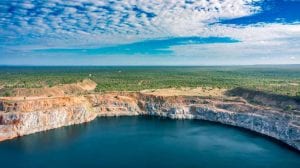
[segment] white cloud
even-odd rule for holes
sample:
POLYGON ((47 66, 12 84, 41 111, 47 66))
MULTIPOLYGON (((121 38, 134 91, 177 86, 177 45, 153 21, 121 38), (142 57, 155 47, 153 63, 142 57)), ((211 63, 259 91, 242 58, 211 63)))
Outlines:
POLYGON ((43 36, 55 36, 57 32, 68 32, 69 30, 76 35, 76 31, 84 32, 95 35, 112 34, 134 35, 143 37, 149 35, 156 37, 160 36, 189 36, 206 31, 207 24, 216 21, 221 18, 231 18, 245 16, 259 11, 258 7, 248 5, 252 2, 258 0, 214 0, 210 1, 194 0, 187 1, 171 0, 160 0, 156 1, 150 0, 125 0, 121 1, 103 0, 71 0, 67 1, 63 0, 59 0, 37 1, 32 0, 22 1, 14 1, 3 4, 6 6, 13 7, 14 11, 10 12, 2 13, 3 17, 8 19, 12 25, 23 28, 21 29, 7 29, 4 22, 0 22, 2 31, 14 31, 23 35, 30 34, 37 34, 43 36), (44 20, 38 23, 36 22, 25 25, 19 25, 17 20, 24 20, 28 22, 36 18, 40 18, 44 20), (43 34, 39 34, 36 30, 41 28, 45 28, 43 34), (55 20, 51 17, 57 18, 55 20), (73 20, 70 22, 67 20, 73 20))
POLYGON ((184 46, 176 47, 172 48, 176 51, 175 55, 188 56, 192 57, 197 56, 207 60, 214 60, 213 63, 207 63, 210 64, 241 64, 241 62, 244 64, 288 64, 292 63, 293 64, 300 63, 300 61, 298 57, 300 53, 300 25, 266 24, 261 25, 255 25, 236 27, 238 26, 233 26, 215 25, 211 27, 205 32, 199 32, 199 35, 204 36, 225 36, 240 40, 242 42, 227 44, 208 44, 184 46))
POLYGON ((226 56, 232 58, 238 58, 249 57, 253 58, 253 62, 258 61, 267 61, 270 55, 278 58, 296 62, 299 61, 298 56, 300 52, 300 24, 289 25, 283 24, 262 24, 243 26, 217 24, 209 25, 221 19, 235 18, 254 14, 261 11, 260 7, 251 5, 251 4, 260 0, 184 0, 124 0, 120 1, 112 0, 49 0, 45 1, 25 0, 4 0, 0 2, 0 39, 6 39, 0 41, 0 45, 10 44, 23 44, 26 38, 26 44, 33 44, 30 49, 35 47, 44 48, 51 47, 96 46, 125 43, 128 43, 139 40, 167 37, 190 36, 212 36, 229 37, 240 40, 240 43, 230 44, 219 44, 201 45, 186 47, 175 47, 176 54, 184 56, 193 55, 205 56, 210 55, 217 57, 226 56))

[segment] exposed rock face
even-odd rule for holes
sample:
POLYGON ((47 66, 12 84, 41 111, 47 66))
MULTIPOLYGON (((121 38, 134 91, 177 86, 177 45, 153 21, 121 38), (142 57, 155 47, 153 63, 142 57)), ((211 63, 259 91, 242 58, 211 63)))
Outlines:
POLYGON ((198 105, 176 106, 164 107, 162 111, 154 104, 148 104, 147 107, 149 109, 149 113, 154 115, 163 116, 175 119, 199 119, 217 122, 234 126, 242 127, 248 129, 252 130, 259 133, 270 136, 274 138, 282 141, 300 150, 300 129, 299 124, 300 118, 294 114, 282 114, 282 112, 275 111, 271 110, 264 110, 248 107, 248 105, 238 104, 234 104, 235 108, 246 108, 246 111, 230 111, 210 106, 211 105, 198 105))
POLYGON ((300 150, 300 114, 296 111, 285 112, 275 108, 256 106, 240 101, 223 101, 215 99, 208 99, 190 96, 157 96, 139 93, 111 93, 109 94, 91 94, 84 97, 64 97, 14 101, 0 100, 0 129, 0 140, 8 139, 41 131, 68 125, 81 123, 93 120, 97 116, 112 116, 135 115, 152 115, 177 119, 199 119, 217 122, 249 129, 275 138, 282 141, 295 148, 300 150))
POLYGON ((13 138, 20 136, 51 129, 69 125, 82 123, 90 121, 96 118, 96 114, 91 107, 89 103, 85 100, 81 98, 55 98, 51 99, 33 100, 25 101, 21 101, 10 103, 2 101, 0 106, 6 111, 0 112, 0 141, 13 138), (80 103, 75 103, 81 101, 80 103))

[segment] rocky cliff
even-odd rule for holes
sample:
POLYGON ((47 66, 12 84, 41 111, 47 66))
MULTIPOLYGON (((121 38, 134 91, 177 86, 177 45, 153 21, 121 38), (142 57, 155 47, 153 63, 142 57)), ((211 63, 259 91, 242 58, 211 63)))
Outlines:
POLYGON ((0 141, 17 137, 33 133, 47 130, 60 127, 69 125, 82 123, 87 122, 93 120, 97 116, 91 107, 90 103, 81 97, 62 97, 58 98, 46 98, 30 100, 0 100, 0 120, 0 141))
POLYGON ((197 96, 162 96, 143 93, 128 93, 89 94, 84 96, 71 96, 44 98, 20 99, 0 99, 0 140, 10 139, 16 137, 63 126, 91 121, 97 116, 112 116, 135 115, 153 115, 163 117, 168 117, 174 119, 198 119, 212 121, 245 128, 277 139, 299 150, 300 150, 300 114, 296 111, 284 111, 279 108, 254 105, 248 103, 237 99, 229 99, 205 98, 197 96))

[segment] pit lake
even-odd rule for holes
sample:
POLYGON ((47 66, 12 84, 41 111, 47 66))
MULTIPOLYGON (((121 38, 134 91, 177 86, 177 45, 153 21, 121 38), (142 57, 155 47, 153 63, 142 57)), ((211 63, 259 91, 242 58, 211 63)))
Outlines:
POLYGON ((209 168, 223 167, 234 168, 257 168, 261 167, 280 168, 300 168, 300 154, 284 145, 267 137, 242 129, 210 122, 195 120, 175 120, 152 117, 123 117, 113 118, 99 118, 89 123, 65 127, 30 135, 0 143, 0 159, 1 167, 35 167, 39 168, 44 167, 58 168, 63 167, 101 167, 105 168, 116 167, 122 167, 141 168, 145 167, 158 168, 176 167, 181 168, 190 168, 194 167, 209 168))

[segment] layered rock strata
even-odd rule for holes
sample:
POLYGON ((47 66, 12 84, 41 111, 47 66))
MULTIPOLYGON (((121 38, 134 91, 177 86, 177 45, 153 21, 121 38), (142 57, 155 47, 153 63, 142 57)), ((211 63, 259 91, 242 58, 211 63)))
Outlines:
POLYGON ((65 126, 87 122, 92 120, 96 118, 96 114, 91 106, 91 104, 82 98, 66 97, 61 98, 41 99, 30 100, 16 101, 10 101, 4 100, 0 101, 0 116, 0 141, 34 133, 60 127, 65 126))
POLYGON ((45 98, 40 98, 24 100, 14 100, 4 99, 0 100, 0 140, 5 140, 37 132, 74 124, 84 123, 92 120, 99 116, 116 116, 151 115, 176 119, 196 119, 212 121, 248 129, 277 139, 291 146, 300 151, 300 114, 296 111, 286 111, 276 108, 253 105, 243 101, 223 100, 202 98, 191 96, 158 96, 140 93, 110 93, 108 94, 91 94, 84 96, 77 96, 45 98))

